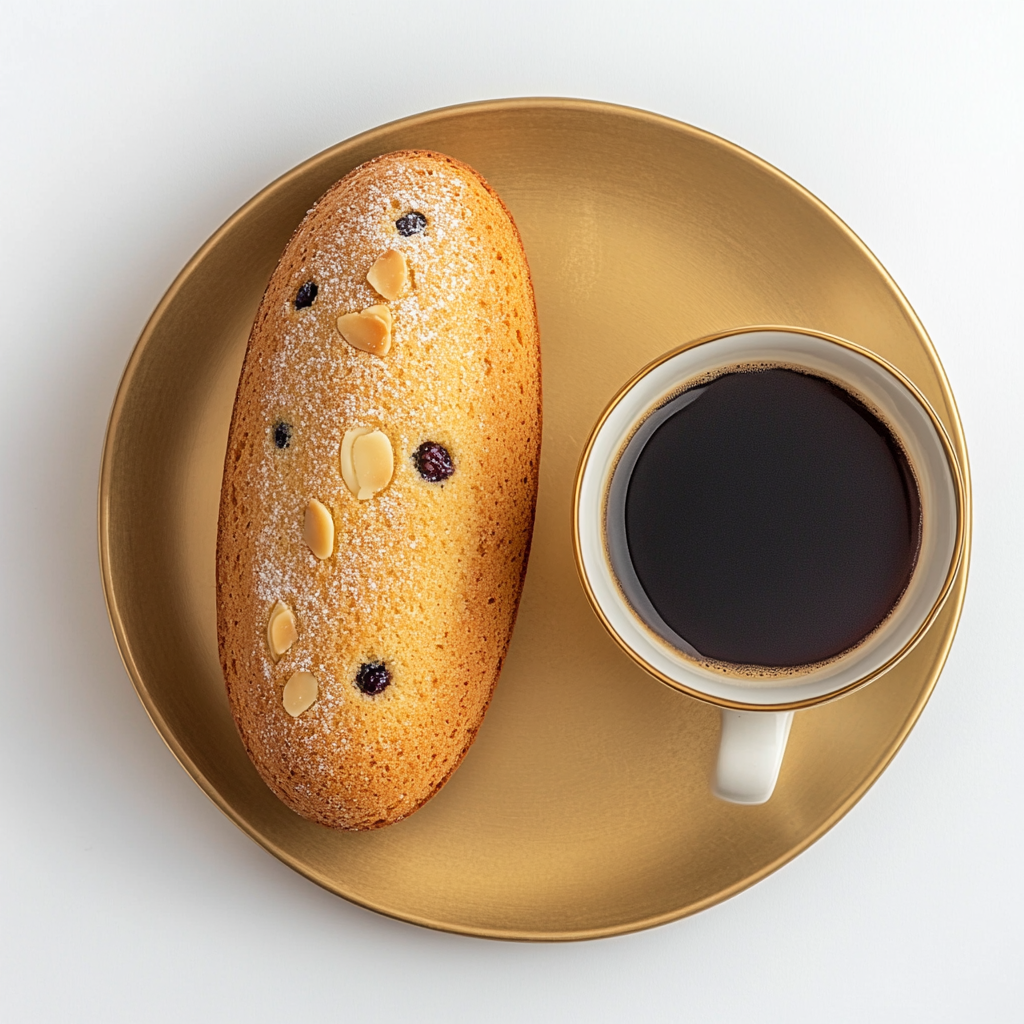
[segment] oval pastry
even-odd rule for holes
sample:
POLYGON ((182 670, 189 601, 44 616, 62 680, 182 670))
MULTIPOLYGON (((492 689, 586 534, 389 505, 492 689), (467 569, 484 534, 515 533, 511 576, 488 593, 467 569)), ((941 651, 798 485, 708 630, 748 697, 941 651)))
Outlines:
POLYGON ((452 158, 422 150, 382 155, 352 171, 321 198, 294 233, 265 292, 249 340, 232 416, 221 498, 217 558, 218 638, 230 705, 249 756, 270 788, 295 812, 327 826, 349 829, 379 828, 407 816, 437 792, 461 761, 481 724, 509 644, 526 569, 536 502, 541 424, 539 339, 531 280, 518 232, 502 201, 476 172, 452 158))

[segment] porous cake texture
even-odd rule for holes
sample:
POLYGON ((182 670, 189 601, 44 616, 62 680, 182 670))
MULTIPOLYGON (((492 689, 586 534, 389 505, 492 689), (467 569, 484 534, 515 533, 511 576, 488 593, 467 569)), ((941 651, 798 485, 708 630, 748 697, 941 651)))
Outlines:
POLYGON ((230 704, 246 749, 263 779, 288 806, 313 821, 336 828, 371 829, 403 819, 438 791, 461 761, 480 727, 511 638, 527 564, 537 491, 541 428, 539 335, 530 275, 517 229, 499 197, 474 170, 449 157, 423 150, 385 154, 353 170, 318 201, 293 235, 269 284, 252 329, 232 416, 221 499, 217 559, 218 639, 230 704))

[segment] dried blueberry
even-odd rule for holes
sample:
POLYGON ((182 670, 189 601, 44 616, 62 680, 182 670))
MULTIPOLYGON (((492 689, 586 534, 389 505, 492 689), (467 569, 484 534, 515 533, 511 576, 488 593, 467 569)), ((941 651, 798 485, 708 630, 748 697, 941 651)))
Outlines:
POLYGON ((423 214, 417 211, 412 211, 400 217, 395 223, 398 231, 402 236, 408 237, 422 232, 426 226, 427 220, 423 214))
POLYGON ((274 441, 277 448, 282 449, 289 447, 292 435, 292 429, 291 425, 282 421, 278 421, 274 426, 273 431, 274 441))
POLYGON ((362 693, 373 696, 380 694, 387 688, 391 681, 391 674, 383 662, 371 662, 361 664, 356 676, 356 685, 362 693))
POLYGON ((318 285, 311 280, 304 283, 299 289, 296 296, 294 304, 296 309, 301 309, 311 306, 318 294, 318 285))
POLYGON ((420 445, 413 456, 414 463, 421 476, 429 482, 441 482, 452 476, 454 469, 452 457, 446 448, 438 443, 431 441, 426 441, 420 445))

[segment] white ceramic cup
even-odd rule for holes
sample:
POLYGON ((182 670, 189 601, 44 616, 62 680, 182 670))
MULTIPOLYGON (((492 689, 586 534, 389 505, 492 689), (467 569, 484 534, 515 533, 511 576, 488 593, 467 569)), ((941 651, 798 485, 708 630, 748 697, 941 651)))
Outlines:
POLYGON ((964 550, 964 479, 946 432, 926 400, 907 378, 883 359, 842 339, 791 328, 750 328, 701 340, 674 350, 643 369, 620 390, 599 419, 585 448, 576 477, 573 519, 574 550, 581 581, 594 609, 610 634, 631 657, 663 683, 722 708, 722 732, 713 790, 721 799, 740 804, 760 804, 771 798, 782 762, 794 711, 836 699, 878 678, 911 650, 944 605, 964 550), (642 448, 641 431, 654 432, 659 409, 699 378, 760 364, 791 367, 830 379, 861 399, 891 430, 903 447, 918 483, 922 517, 920 550, 909 584, 888 617, 866 640, 828 663, 761 678, 706 666, 659 618, 636 580, 623 579, 624 528, 618 524, 615 471, 634 434, 641 443, 629 445, 633 460, 642 448))

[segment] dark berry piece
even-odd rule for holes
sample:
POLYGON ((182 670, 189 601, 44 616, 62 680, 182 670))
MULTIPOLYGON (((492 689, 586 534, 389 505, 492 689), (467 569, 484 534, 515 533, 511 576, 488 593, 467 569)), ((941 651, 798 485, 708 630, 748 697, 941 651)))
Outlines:
POLYGON ((287 423, 280 421, 274 425, 273 431, 275 444, 277 448, 282 449, 289 447, 292 436, 292 427, 287 423))
POLYGON ((429 482, 441 482, 452 476, 454 469, 452 457, 446 448, 438 443, 431 441, 426 441, 420 445, 412 457, 420 475, 429 482))
POLYGON ((427 220, 423 214, 417 211, 412 211, 400 217, 395 223, 398 231, 402 236, 408 237, 422 232, 426 226, 427 220))
POLYGON ((294 304, 296 309, 301 309, 311 306, 318 294, 318 285, 313 281, 306 281, 299 289, 296 296, 294 304))
POLYGON ((365 694, 373 696, 378 695, 386 689, 391 681, 391 674, 383 662, 371 662, 361 664, 356 677, 356 684, 359 690, 365 694))

